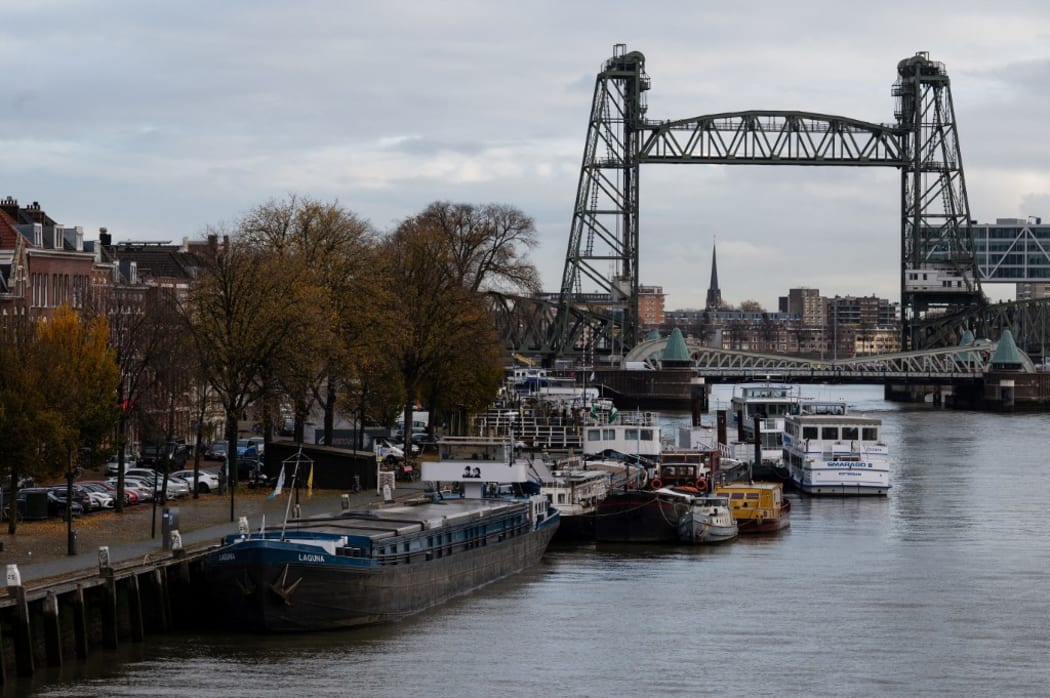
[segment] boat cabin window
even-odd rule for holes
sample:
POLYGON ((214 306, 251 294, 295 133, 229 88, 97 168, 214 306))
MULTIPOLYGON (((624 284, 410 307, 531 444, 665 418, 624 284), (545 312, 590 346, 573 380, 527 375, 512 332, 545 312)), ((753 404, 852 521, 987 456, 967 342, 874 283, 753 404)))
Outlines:
POLYGON ((863 440, 868 441, 878 441, 878 427, 864 427, 862 430, 862 436, 863 440))
POLYGON ((841 431, 843 440, 857 440, 859 437, 859 429, 856 427, 843 426, 841 431))
POLYGON ((601 429, 587 429, 587 440, 593 442, 601 440, 601 429))
POLYGON ((803 426, 802 435, 802 439, 814 439, 818 438, 818 428, 814 426, 803 426))
POLYGON ((839 428, 837 427, 830 427, 826 426, 821 428, 821 439, 826 440, 838 440, 839 428))

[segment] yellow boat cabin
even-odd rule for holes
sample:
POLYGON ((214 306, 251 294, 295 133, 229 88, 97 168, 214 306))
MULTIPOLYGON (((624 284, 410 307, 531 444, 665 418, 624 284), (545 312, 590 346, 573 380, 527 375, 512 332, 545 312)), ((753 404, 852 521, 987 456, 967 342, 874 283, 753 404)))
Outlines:
POLYGON ((714 493, 728 497, 733 515, 740 527, 740 531, 744 532, 749 529, 753 531, 771 531, 786 527, 789 523, 790 502, 784 497, 781 483, 773 482, 756 482, 752 483, 735 482, 718 485, 714 493))

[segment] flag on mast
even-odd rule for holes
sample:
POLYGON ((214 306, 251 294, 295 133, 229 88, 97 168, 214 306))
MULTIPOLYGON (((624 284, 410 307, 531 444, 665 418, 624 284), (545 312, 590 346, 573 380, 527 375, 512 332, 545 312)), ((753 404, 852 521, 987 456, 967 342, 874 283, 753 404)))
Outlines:
POLYGON ((311 462, 309 474, 307 480, 307 484, 308 496, 312 494, 313 483, 314 467, 311 462))
POLYGON ((283 463, 280 471, 274 491, 269 494, 267 498, 269 500, 273 500, 276 496, 280 495, 283 489, 284 479, 284 468, 283 463))

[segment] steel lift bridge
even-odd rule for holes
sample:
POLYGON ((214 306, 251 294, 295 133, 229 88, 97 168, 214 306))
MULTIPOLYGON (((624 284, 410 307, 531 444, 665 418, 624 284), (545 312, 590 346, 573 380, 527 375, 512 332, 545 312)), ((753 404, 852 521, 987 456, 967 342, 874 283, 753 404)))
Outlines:
POLYGON ((567 357, 586 351, 610 351, 614 345, 628 350, 639 343, 639 168, 645 163, 895 167, 901 171, 900 207, 902 347, 906 350, 958 344, 959 326, 933 322, 944 317, 965 318, 972 309, 986 304, 980 285, 970 226, 971 222, 949 79, 945 67, 923 52, 899 61, 892 93, 896 100, 894 124, 876 124, 846 117, 805 112, 761 110, 707 115, 672 121, 647 119, 645 94, 650 88, 643 54, 618 44, 597 76, 560 292, 556 307, 533 309, 533 319, 551 320, 543 339, 534 325, 518 320, 517 347, 539 349, 548 356, 567 357), (587 311, 587 297, 582 291, 585 279, 611 298, 615 312, 587 311))

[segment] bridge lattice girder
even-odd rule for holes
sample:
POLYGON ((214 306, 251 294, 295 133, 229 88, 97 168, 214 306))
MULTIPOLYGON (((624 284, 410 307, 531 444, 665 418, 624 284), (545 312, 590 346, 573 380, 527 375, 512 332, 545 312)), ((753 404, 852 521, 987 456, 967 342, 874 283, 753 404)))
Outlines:
MULTIPOLYGON (((863 357, 829 360, 743 352, 701 346, 687 340, 687 346, 696 371, 703 376, 716 376, 722 372, 732 375, 774 373, 780 378, 789 379, 792 375, 808 376, 817 371, 844 378, 885 377, 910 374, 941 375, 947 377, 979 374, 986 370, 998 344, 987 340, 979 340, 971 345, 931 349, 863 357)), ((625 357, 625 361, 644 362, 655 368, 660 365, 660 357, 667 343, 666 339, 644 341, 625 357)))
POLYGON ((752 111, 715 114, 668 122, 647 122, 644 127, 645 133, 638 158, 639 162, 783 165, 905 166, 906 160, 900 140, 905 132, 894 126, 866 122, 839 116, 795 111, 752 111))
POLYGON ((550 357, 555 351, 554 341, 559 332, 564 332, 569 342, 568 347, 559 347, 557 353, 567 357, 583 351, 588 346, 601 346, 612 341, 611 334, 615 326, 612 318, 606 313, 592 311, 580 306, 571 306, 568 315, 558 320, 559 303, 532 298, 491 292, 486 295, 498 331, 505 347, 514 352, 550 357), (562 321, 566 322, 563 329, 557 325, 562 321))

